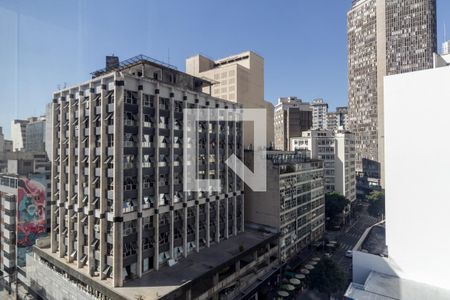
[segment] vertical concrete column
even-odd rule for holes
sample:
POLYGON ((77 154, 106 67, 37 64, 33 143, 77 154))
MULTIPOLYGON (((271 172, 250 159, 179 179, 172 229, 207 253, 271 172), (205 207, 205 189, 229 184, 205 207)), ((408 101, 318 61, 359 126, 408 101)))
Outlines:
POLYGON ((187 257, 187 249, 188 251, 187 242, 187 227, 188 209, 186 204, 182 210, 183 212, 183 232, 182 230, 183 238, 183 256, 186 257, 187 257))
POLYGON ((199 224, 200 212, 200 208, 198 204, 195 207, 195 236, 196 252, 199 252, 200 250, 200 228, 199 224))
MULTIPOLYGON (((187 239, 187 231, 188 221, 187 223, 188 215, 187 195, 186 191, 182 193, 183 197, 183 248, 183 257, 187 257, 188 252, 187 239)), ((185 91, 182 95, 183 99, 183 109, 187 109, 187 96, 185 91)), ((183 136, 183 140, 182 147, 184 147, 184 142, 185 143, 187 142, 187 138, 183 136)), ((183 126, 186 126, 186 120, 183 119, 183 126)), ((184 163, 185 163, 183 159, 182 161, 184 163)), ((183 184, 184 186, 184 181, 183 184)))
POLYGON ((56 177, 58 175, 57 166, 59 164, 56 160, 58 155, 57 154, 57 148, 59 144, 57 141, 58 136, 58 132, 60 132, 60 126, 57 127, 57 117, 59 110, 57 99, 53 99, 53 103, 51 104, 52 124, 52 148, 51 179, 51 228, 50 233, 51 241, 50 239, 51 247, 51 252, 54 253, 57 251, 58 246, 56 240, 56 233, 55 229, 57 225, 57 213, 56 215, 58 197, 55 195, 58 189, 56 177))
MULTIPOLYGON (((218 285, 219 281, 219 274, 217 273, 216 272, 213 276, 213 285, 214 287, 218 285)), ((218 293, 215 293, 212 298, 214 299, 212 300, 218 300, 219 298, 218 293)))
MULTIPOLYGON (((229 144, 228 146, 229 138, 228 136, 229 132, 229 124, 230 116, 228 108, 228 106, 225 106, 224 115, 224 124, 223 122, 225 133, 225 145, 224 154, 225 156, 223 162, 221 161, 222 164, 224 164, 226 160, 230 157, 229 144)), ((229 170, 228 166, 225 165, 224 172, 225 170, 225 177, 224 175, 225 184, 225 188, 222 193, 225 193, 225 199, 228 199, 230 190, 228 184, 228 174, 229 170)), ((227 218, 228 220, 228 215, 227 218)))
POLYGON ((220 206, 221 200, 218 200, 213 204, 216 205, 216 221, 215 219, 216 227, 216 232, 215 236, 216 238, 216 242, 219 243, 220 241, 220 220, 221 208, 220 206))
POLYGON ((155 162, 156 166, 154 170, 154 176, 156 184, 155 185, 155 214, 153 219, 154 223, 154 269, 159 271, 159 175, 159 150, 160 146, 159 135, 160 108, 159 83, 157 83, 155 93, 155 106, 154 104, 155 110, 155 138, 156 142, 155 153, 155 162))
POLYGON ((101 146, 100 159, 100 221, 100 236, 99 255, 100 253, 99 262, 100 266, 99 271, 101 280, 106 278, 104 271, 106 267, 107 240, 106 242, 107 230, 107 222, 106 218, 107 202, 107 169, 105 163, 108 156, 107 153, 108 144, 107 139, 107 122, 106 118, 108 114, 107 112, 108 102, 106 97, 108 92, 107 89, 106 82, 102 79, 101 94, 101 100, 100 104, 101 110, 100 119, 101 123, 100 148, 101 146))
POLYGON ((169 185, 170 201, 169 205, 170 205, 170 222, 169 245, 169 254, 171 258, 175 258, 174 249, 174 234, 175 236, 174 227, 174 216, 175 212, 173 208, 174 208, 174 168, 173 164, 174 152, 173 146, 174 136, 173 128, 174 120, 174 112, 175 108, 174 97, 174 91, 172 87, 171 90, 169 100, 170 113, 169 120, 169 129, 170 133, 169 140, 169 154, 170 158, 169 167, 169 185))
MULTIPOLYGON (((199 186, 196 182, 196 189, 194 193, 196 206, 195 221, 195 229, 196 251, 199 252, 200 250, 200 210, 199 199, 200 199, 198 190, 199 186)), ((194 176, 198 176, 199 169, 198 164, 199 151, 198 146, 199 141, 198 124, 192 124, 192 128, 195 132, 196 140, 197 144, 191 146, 195 149, 194 156, 195 157, 191 157, 191 163, 195 163, 195 172, 194 176)), ((208 236, 209 234, 209 224, 206 224, 205 228, 206 236, 205 241, 208 246, 209 240, 208 236)), ((209 213, 208 208, 205 203, 205 210, 206 214, 205 218, 208 218, 209 213)), ((198 105, 194 103, 194 108, 198 110, 198 105)), ((198 112, 196 112, 197 118, 198 120, 198 112)), ((195 99, 199 96, 196 94, 195 99)))
POLYGON ((59 143, 60 155, 59 166, 60 170, 59 175, 60 182, 59 193, 59 216, 58 214, 59 222, 59 257, 62 258, 65 256, 65 237, 63 233, 65 229, 65 208, 64 204, 66 201, 67 196, 66 189, 66 174, 64 170, 66 156, 65 149, 66 148, 64 143, 67 137, 66 136, 65 124, 67 121, 65 117, 66 107, 68 103, 65 98, 65 96, 61 96, 60 115, 60 139, 59 143))
POLYGON ((185 295, 185 300, 192 300, 192 294, 191 289, 187 289, 189 290, 186 290, 185 295))
POLYGON ((137 251, 137 275, 140 279, 142 276, 143 270, 143 257, 142 253, 143 251, 142 246, 143 248, 142 240, 143 242, 142 206, 143 200, 143 170, 142 166, 143 150, 143 127, 144 117, 143 110, 144 104, 143 106, 144 99, 142 82, 139 82, 138 91, 138 136, 138 156, 137 160, 138 178, 137 205, 138 209, 137 228, 137 242, 138 246, 137 251))
POLYGON ((95 199, 95 186, 93 183, 95 179, 95 166, 93 162, 96 157, 95 149, 96 151, 96 143, 95 128, 96 126, 94 120, 96 116, 95 113, 95 109, 96 105, 94 99, 95 101, 96 90, 95 92, 96 86, 91 82, 90 84, 89 103, 89 150, 88 183, 88 203, 87 207, 88 219, 88 239, 87 243, 88 253, 87 252, 88 260, 88 267, 90 276, 94 276, 95 260, 95 254, 93 248, 93 241, 95 237, 94 232, 94 208, 93 203, 95 199))
POLYGON ((210 233, 210 205, 211 205, 208 201, 206 204, 205 202, 206 212, 206 247, 210 247, 211 242, 210 233))
POLYGON ((84 223, 80 220, 82 220, 84 216, 83 209, 83 200, 85 196, 84 189, 85 180, 84 171, 84 162, 85 157, 83 140, 85 139, 85 128, 86 123, 85 118, 89 116, 85 116, 85 105, 84 101, 85 95, 85 91, 81 90, 79 92, 78 117, 78 129, 79 133, 78 138, 78 185, 77 216, 77 259, 77 267, 79 268, 83 267, 81 260, 83 256, 83 247, 85 243, 84 236, 84 223))
MULTIPOLYGON (((239 195, 240 193, 241 203, 241 231, 244 232, 245 228, 245 203, 244 186, 245 184, 242 179, 238 178, 241 182, 241 187, 238 192, 239 195)), ((244 145, 243 118, 243 114, 241 114, 240 117, 240 127, 239 131, 240 135, 241 153, 241 160, 244 161, 245 150, 244 149, 244 145)), ((241 168, 242 174, 244 170, 244 165, 242 165, 241 168)))
POLYGON ((124 128, 123 124, 124 120, 124 91, 125 79, 116 73, 114 78, 115 80, 114 105, 114 186, 114 197, 113 204, 114 208, 113 229, 113 287, 121 287, 123 284, 123 224, 123 150, 124 128))
POLYGON ((76 142, 75 140, 74 123, 75 119, 74 116, 76 108, 74 110, 75 101, 74 96, 71 91, 68 110, 69 115, 68 122, 68 129, 69 133, 67 139, 68 137, 68 181, 68 191, 67 212, 68 234, 67 241, 68 239, 67 248, 68 262, 73 262, 74 258, 72 257, 74 242, 73 219, 72 220, 74 200, 73 198, 75 193, 74 188, 75 178, 74 169, 74 165, 75 159, 74 150, 76 142))

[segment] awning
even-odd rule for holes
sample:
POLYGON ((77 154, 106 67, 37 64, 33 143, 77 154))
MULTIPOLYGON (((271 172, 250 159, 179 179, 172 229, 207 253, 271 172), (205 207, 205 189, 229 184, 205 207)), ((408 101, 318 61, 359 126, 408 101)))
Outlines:
POLYGON ((286 285, 282 285, 281 287, 283 290, 290 291, 294 291, 295 289, 295 287, 293 285, 289 284, 284 284, 286 285))

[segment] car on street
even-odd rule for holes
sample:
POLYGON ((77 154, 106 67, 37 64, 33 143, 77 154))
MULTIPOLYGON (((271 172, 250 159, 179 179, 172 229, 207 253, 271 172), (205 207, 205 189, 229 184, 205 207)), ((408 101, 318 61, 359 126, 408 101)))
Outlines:
POLYGON ((353 252, 352 254, 352 250, 347 250, 345 254, 346 257, 351 258, 352 258, 353 252))
POLYGON ((331 253, 327 253, 329 252, 325 253, 324 252, 324 257, 329 258, 331 258, 331 253))

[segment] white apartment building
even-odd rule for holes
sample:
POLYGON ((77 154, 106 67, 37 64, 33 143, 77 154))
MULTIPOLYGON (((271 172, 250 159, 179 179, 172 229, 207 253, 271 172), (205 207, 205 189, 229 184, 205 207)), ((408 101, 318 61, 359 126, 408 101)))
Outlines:
MULTIPOLYGON (((247 51, 235 55, 215 60, 213 60, 202 55, 196 55, 186 59, 186 72, 191 75, 206 79, 212 82, 212 86, 204 88, 204 92, 210 93, 212 96, 241 104, 246 108, 257 108, 266 109, 267 113, 267 118, 266 122, 267 130, 267 145, 273 145, 274 139, 273 119, 274 117, 274 108, 272 103, 264 100, 264 59, 257 54, 251 51, 247 51)), ((246 126, 244 123, 244 145, 247 150, 253 143, 254 130, 253 125, 246 126)))
POLYGON ((313 120, 312 129, 327 129, 327 121, 328 109, 328 105, 324 100, 319 98, 320 99, 315 99, 311 101, 311 105, 313 113, 313 120))
POLYGON ((387 252, 382 257, 377 253, 363 251, 368 243, 364 241, 370 238, 370 232, 366 233, 354 249, 353 260, 353 282, 349 287, 346 294, 347 299, 398 299, 419 300, 423 299, 444 300, 450 299, 450 236, 447 231, 450 226, 448 192, 450 157, 439 154, 450 146, 449 141, 445 138, 448 133, 448 112, 450 108, 450 60, 448 56, 439 57, 435 54, 435 69, 388 76, 384 78, 385 136, 385 151, 386 231, 387 252), (432 113, 424 113, 422 104, 425 99, 433 99, 433 103, 440 108, 432 113), (418 136, 426 137, 427 143, 417 143, 411 148, 411 141, 416 140, 418 136), (422 124, 433 124, 432 129, 422 124), (417 122, 417 116, 421 117, 421 122, 417 122), (404 113, 407 106, 409 113, 404 113), (408 124, 407 131, 404 124, 408 124))
POLYGON ((349 200, 353 202, 356 198, 356 184, 355 161, 355 146, 354 135, 348 131, 342 130, 333 131, 327 130, 310 130, 302 133, 302 137, 290 138, 291 149, 296 150, 307 150, 312 159, 319 159, 324 161, 324 187, 326 193, 335 191, 343 195, 349 200))
POLYGON ((13 151, 19 151, 25 148, 26 140, 26 125, 28 124, 28 120, 13 120, 11 124, 11 134, 13 145, 13 151))

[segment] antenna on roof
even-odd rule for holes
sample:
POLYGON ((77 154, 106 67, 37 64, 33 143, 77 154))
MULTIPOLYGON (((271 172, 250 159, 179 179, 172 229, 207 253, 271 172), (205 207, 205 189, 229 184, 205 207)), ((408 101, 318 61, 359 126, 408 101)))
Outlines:
POLYGON ((170 66, 170 48, 168 48, 168 63, 170 66))

